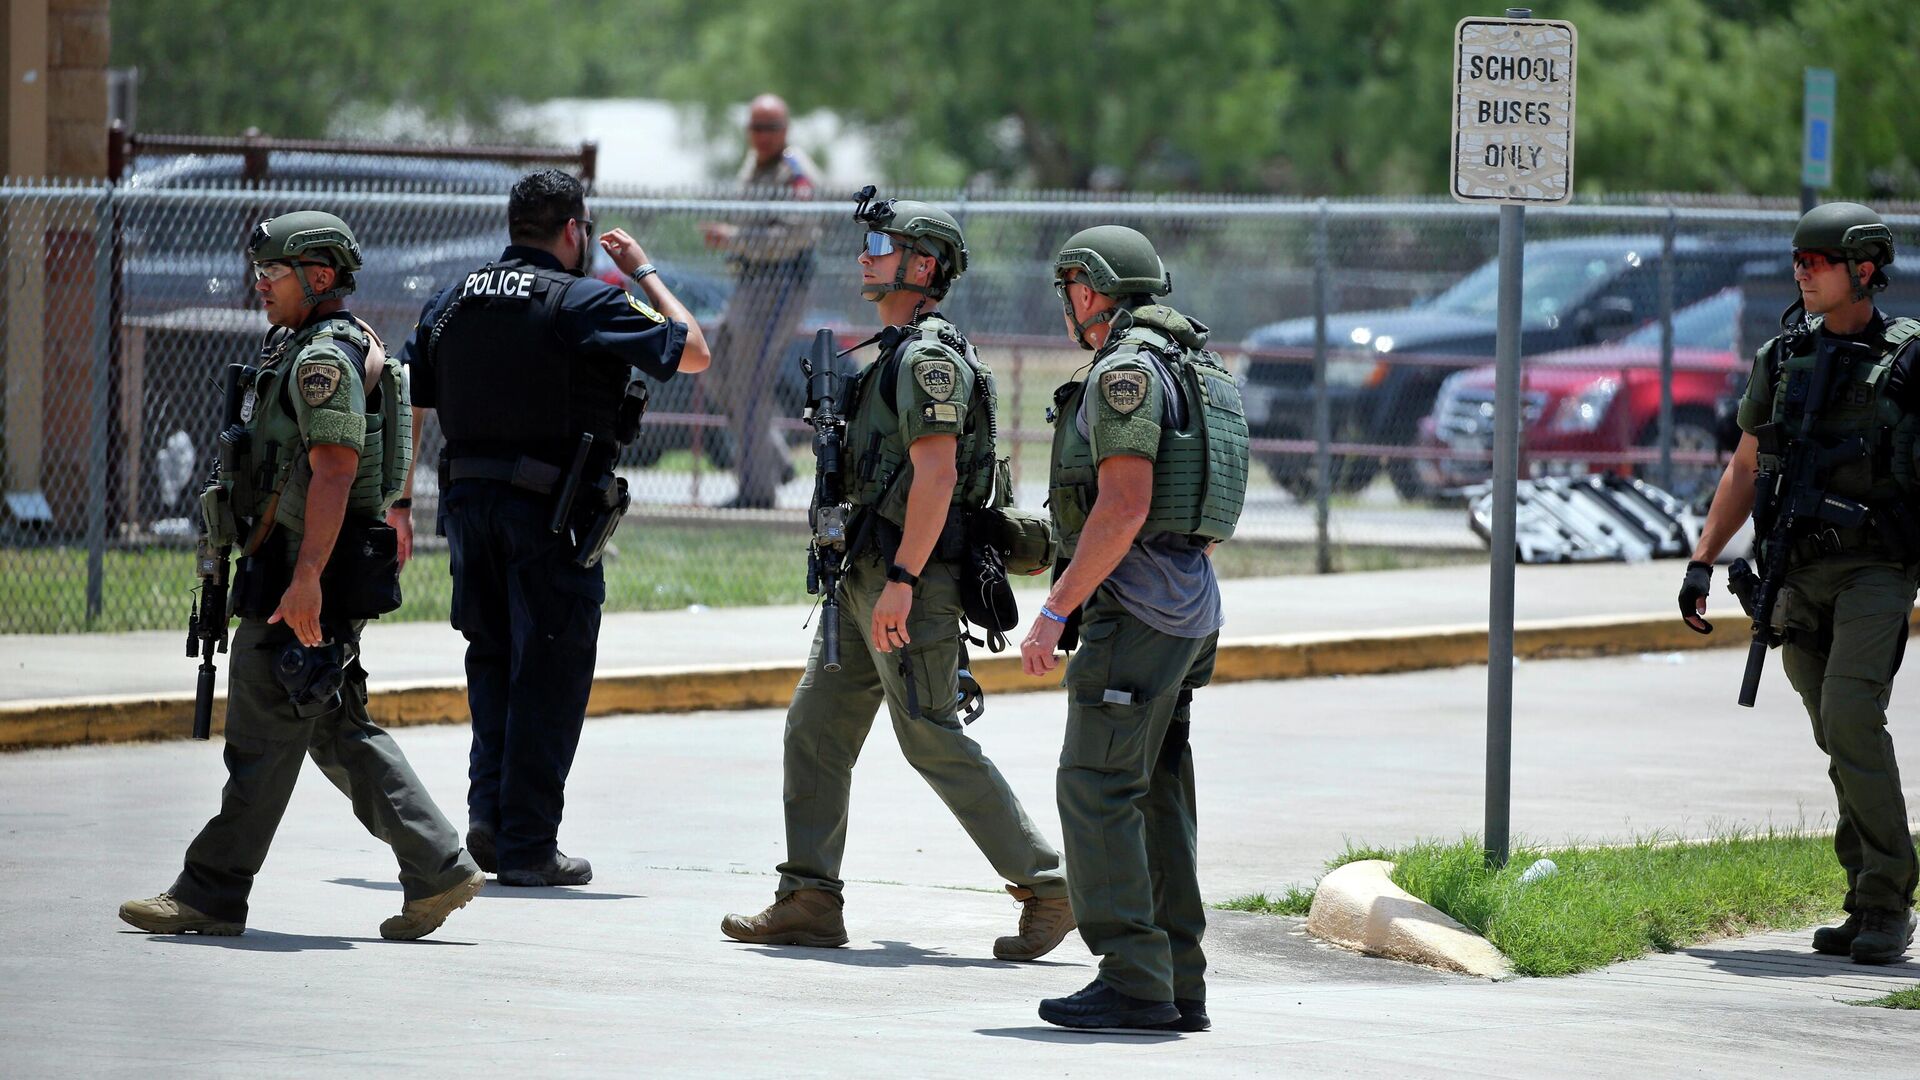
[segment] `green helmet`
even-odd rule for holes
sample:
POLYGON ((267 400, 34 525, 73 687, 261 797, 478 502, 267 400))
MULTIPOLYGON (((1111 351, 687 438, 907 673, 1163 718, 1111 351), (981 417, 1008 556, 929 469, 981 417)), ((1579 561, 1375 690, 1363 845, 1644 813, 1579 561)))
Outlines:
POLYGON ((905 283, 906 264, 903 260, 893 283, 862 289, 866 299, 877 300, 888 292, 901 290, 921 292, 935 300, 944 296, 955 279, 967 270, 969 254, 960 225, 953 216, 935 205, 921 201, 894 199, 873 201, 875 189, 868 185, 854 196, 860 202, 852 217, 869 229, 905 239, 911 250, 933 257, 938 265, 934 279, 928 287, 905 283))
POLYGON ((1114 307, 1081 321, 1077 316, 1066 288, 1068 272, 1078 269, 1084 276, 1080 282, 1097 293, 1117 299, 1144 294, 1158 296, 1171 292, 1171 278, 1146 235, 1122 225, 1103 225, 1081 230, 1070 237, 1054 261, 1054 279, 1074 341, 1086 350, 1094 347, 1087 335, 1088 331, 1111 320, 1121 308, 1114 307))
POLYGON ((1793 249, 1836 253, 1845 256, 1850 279, 1855 281, 1855 299, 1864 299, 1868 292, 1884 289, 1888 281, 1880 271, 1895 261, 1895 251, 1892 233, 1877 213, 1865 205, 1849 202, 1834 202, 1815 207, 1803 216, 1794 230, 1792 242, 1793 249), (1869 282, 1863 286, 1858 283, 1858 265, 1862 262, 1871 262, 1876 269, 1869 282))
POLYGON ((338 217, 321 211, 305 210, 282 215, 259 222, 250 234, 247 247, 250 261, 256 264, 285 261, 294 263, 309 306, 346 296, 354 290, 352 274, 363 266, 361 249, 350 228, 338 217), (309 261, 321 262, 337 271, 335 287, 324 293, 315 293, 308 282, 305 270, 299 263, 309 261))
POLYGON ((1064 281, 1067 270, 1078 269, 1086 275, 1085 283, 1099 293, 1116 298, 1134 294, 1165 295, 1171 291, 1171 278, 1148 238, 1133 228, 1119 225, 1101 225, 1082 230, 1070 237, 1055 259, 1054 270, 1056 282, 1064 281))

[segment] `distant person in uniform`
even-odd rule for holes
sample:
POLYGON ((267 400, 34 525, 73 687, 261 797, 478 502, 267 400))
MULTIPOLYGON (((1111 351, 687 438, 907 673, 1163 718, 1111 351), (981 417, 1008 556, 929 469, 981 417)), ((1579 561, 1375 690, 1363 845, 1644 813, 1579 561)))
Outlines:
MULTIPOLYGON (((778 486, 791 475, 784 441, 774 429, 776 366, 788 357, 812 280, 818 229, 802 217, 755 213, 743 224, 708 222, 703 227, 708 246, 724 252, 735 267, 737 283, 716 336, 714 351, 719 360, 716 391, 729 416, 737 458, 738 491, 729 507, 771 508, 778 486)), ((737 175, 747 198, 809 200, 814 196, 819 170, 803 151, 788 145, 789 112, 785 101, 765 93, 750 103, 747 133, 750 149, 737 175)))
POLYGON ((605 584, 599 554, 628 503, 625 481, 612 473, 618 451, 638 434, 640 381, 706 370, 709 355, 698 324, 662 282, 639 243, 622 229, 600 233, 597 241, 646 299, 584 274, 596 237, 579 180, 551 168, 525 177, 512 188, 506 209, 510 243, 500 255, 430 300, 405 350, 418 418, 437 409, 443 435, 441 507, 453 578, 452 623, 469 641, 465 661, 472 726, 467 844, 479 865, 508 886, 582 885, 592 878, 587 860, 562 854, 556 845, 567 778, 578 744, 592 680, 605 584))

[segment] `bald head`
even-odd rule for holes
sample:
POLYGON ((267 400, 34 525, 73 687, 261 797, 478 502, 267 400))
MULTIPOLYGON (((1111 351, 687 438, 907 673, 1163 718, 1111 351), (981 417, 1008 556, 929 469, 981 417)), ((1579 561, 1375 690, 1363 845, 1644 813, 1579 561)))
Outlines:
POLYGON ((787 104, 779 96, 769 93, 757 96, 750 102, 748 117, 748 140, 759 163, 764 165, 773 161, 786 149, 789 112, 787 104))

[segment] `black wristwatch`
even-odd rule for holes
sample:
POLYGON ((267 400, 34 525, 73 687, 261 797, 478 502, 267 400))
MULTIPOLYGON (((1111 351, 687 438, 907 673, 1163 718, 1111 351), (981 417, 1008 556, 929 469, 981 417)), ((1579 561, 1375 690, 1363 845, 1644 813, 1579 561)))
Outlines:
POLYGON ((890 582, 895 582, 907 584, 911 586, 917 585, 919 579, 918 575, 910 572, 896 563, 889 565, 886 574, 886 579, 890 582))
POLYGON ((397 509, 411 509, 413 500, 409 497, 404 497, 395 500, 390 504, 390 508, 397 509))

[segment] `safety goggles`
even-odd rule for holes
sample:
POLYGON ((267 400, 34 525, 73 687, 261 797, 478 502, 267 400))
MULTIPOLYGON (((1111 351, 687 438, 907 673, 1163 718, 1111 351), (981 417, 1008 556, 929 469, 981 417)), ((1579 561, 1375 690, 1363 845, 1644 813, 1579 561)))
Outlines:
POLYGON ((262 281, 277 282, 290 275, 296 265, 313 266, 323 266, 328 264, 313 260, 283 260, 252 264, 251 277, 254 284, 262 281))
POLYGON ((1792 255, 1793 269, 1797 272, 1817 272, 1829 266, 1844 264, 1844 257, 1816 250, 1795 250, 1792 255))
POLYGON ((877 258, 899 251, 913 250, 906 244, 888 233, 877 231, 870 231, 865 234, 864 255, 877 258))

